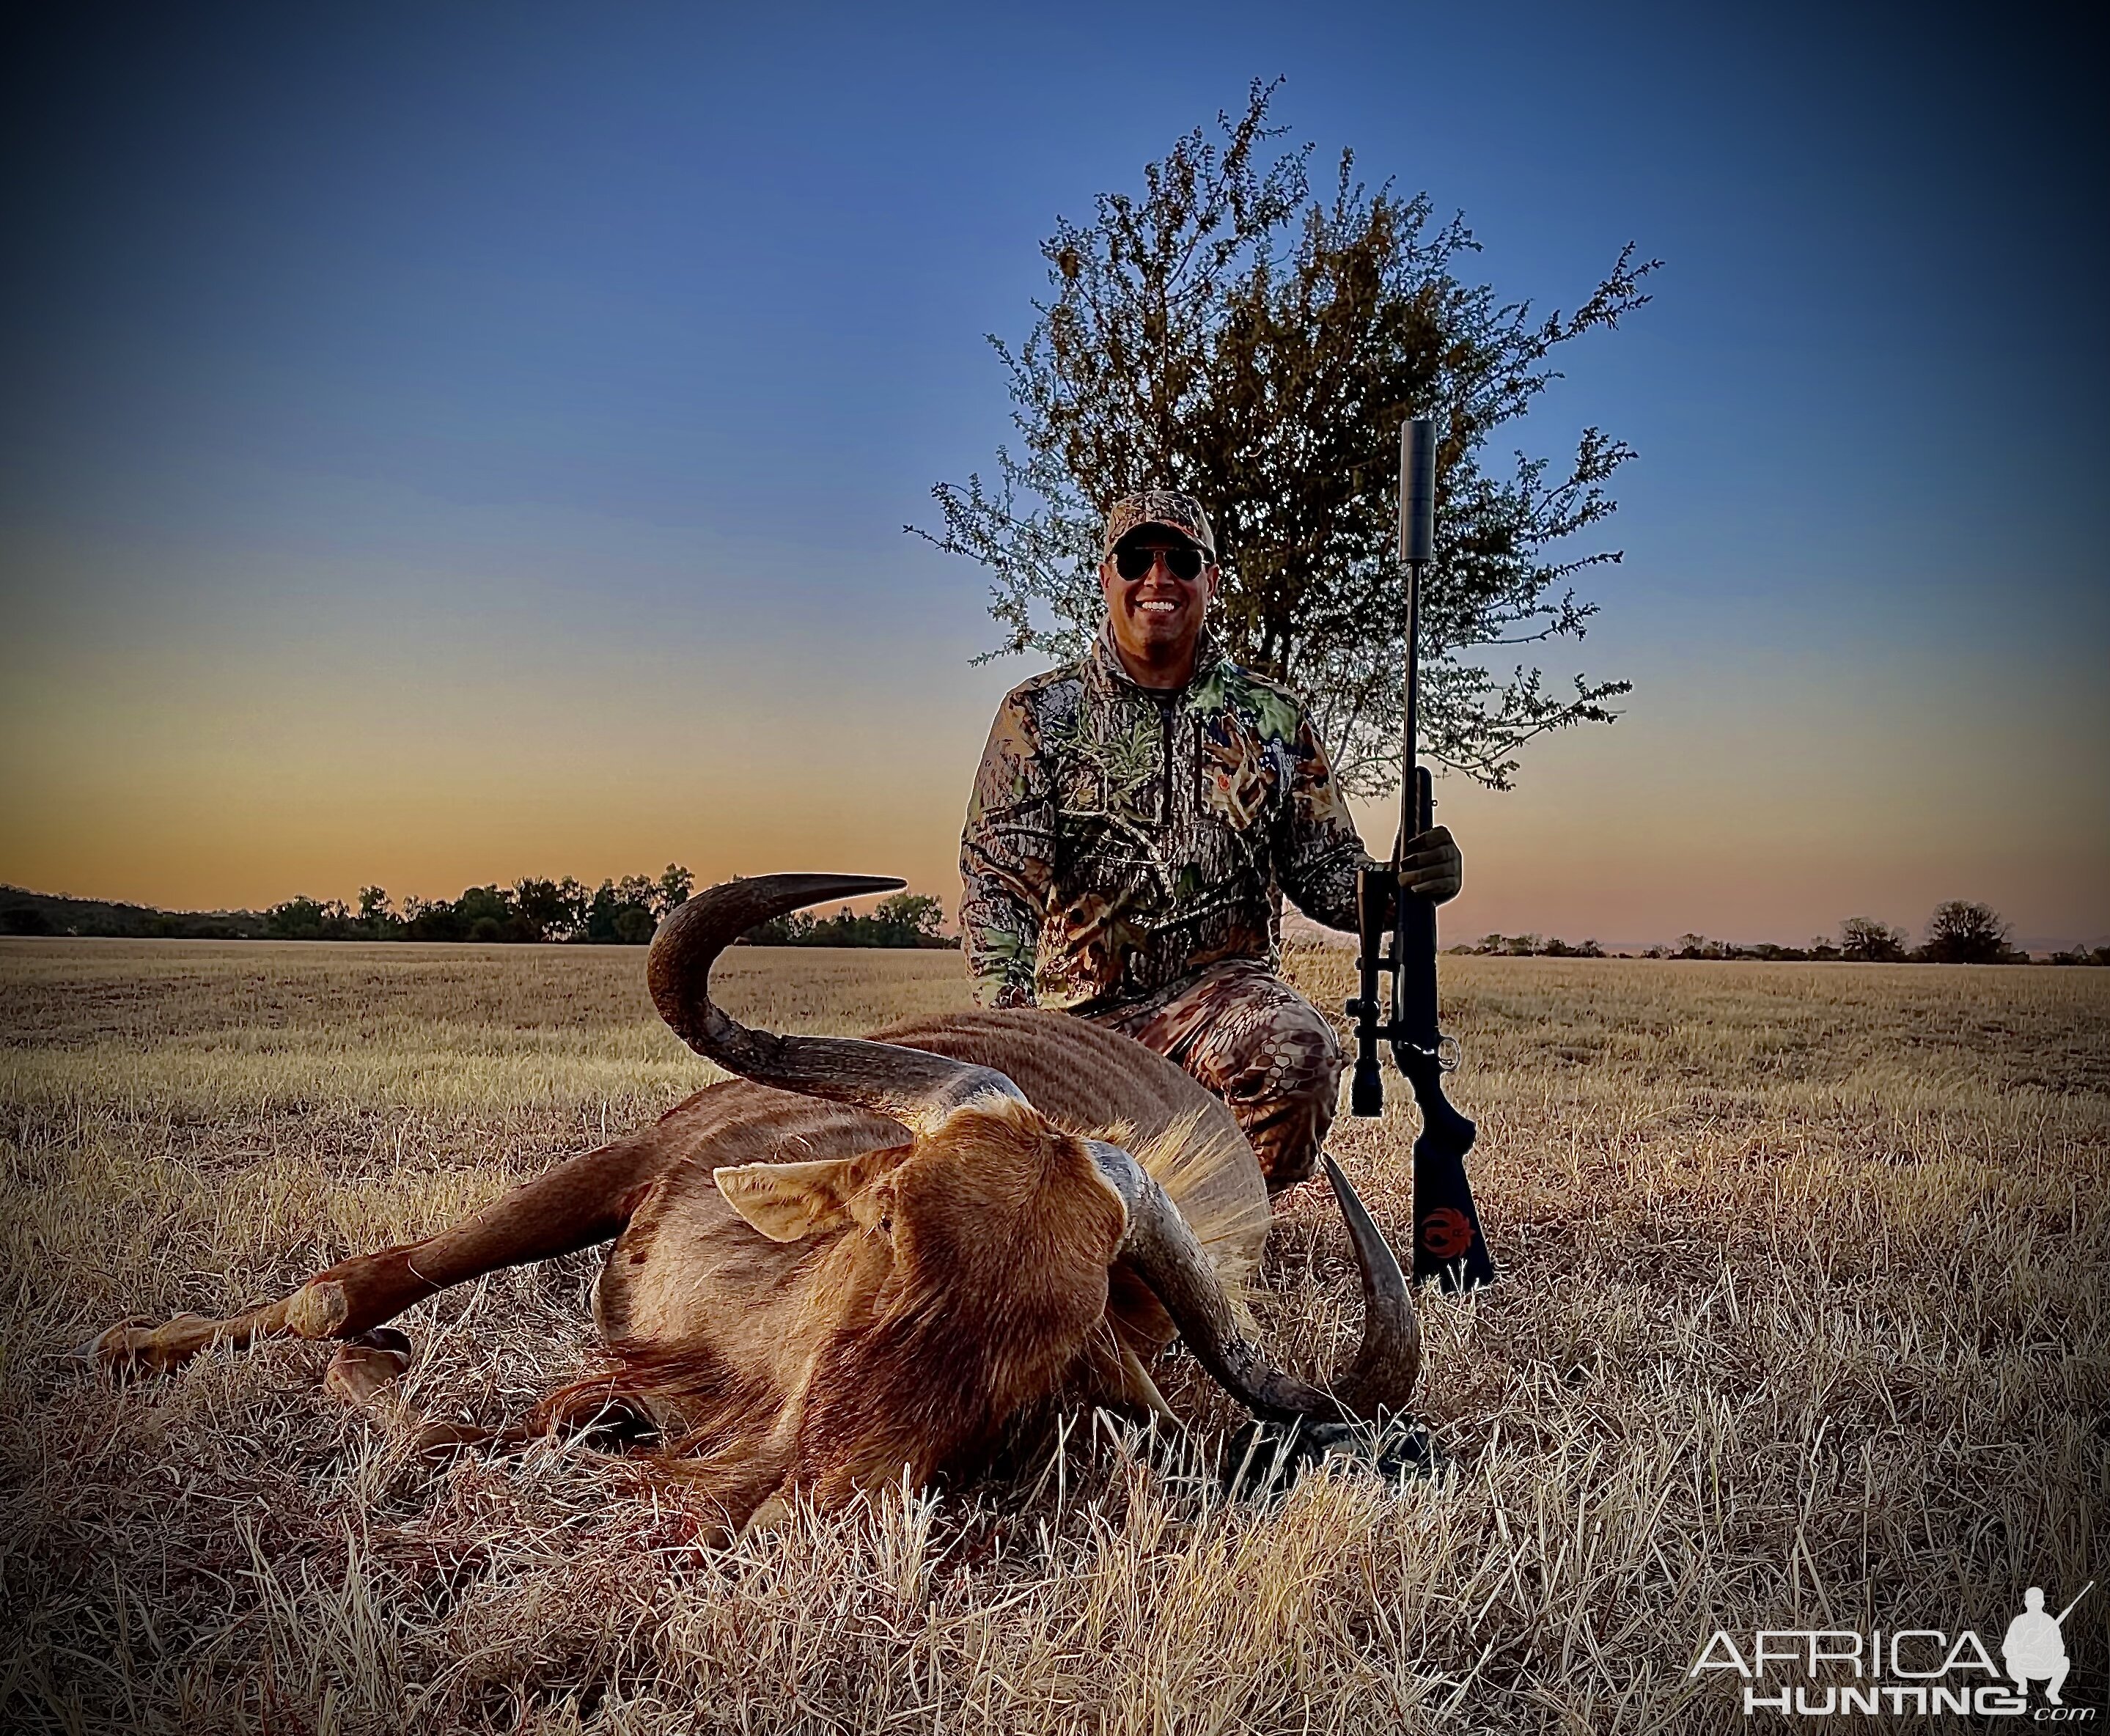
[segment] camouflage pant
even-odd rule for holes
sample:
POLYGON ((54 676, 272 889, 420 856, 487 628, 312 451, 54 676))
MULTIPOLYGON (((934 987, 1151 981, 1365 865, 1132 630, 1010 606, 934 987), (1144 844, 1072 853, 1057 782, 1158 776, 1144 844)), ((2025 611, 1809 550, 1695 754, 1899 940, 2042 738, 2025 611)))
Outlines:
POLYGON ((1271 1194, 1311 1178, 1334 1112, 1344 1061, 1334 1030, 1318 1010, 1259 962, 1231 960, 1211 967, 1174 995, 1088 1013, 1092 1021, 1129 1035, 1170 1059, 1226 1102, 1257 1155, 1271 1194))

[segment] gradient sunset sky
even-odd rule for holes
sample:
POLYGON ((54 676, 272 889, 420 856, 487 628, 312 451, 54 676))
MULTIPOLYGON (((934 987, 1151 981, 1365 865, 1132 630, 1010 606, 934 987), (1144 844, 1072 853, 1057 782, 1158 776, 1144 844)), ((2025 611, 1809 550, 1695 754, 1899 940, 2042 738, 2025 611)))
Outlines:
POLYGON ((1438 788, 1469 866, 1445 932, 1801 940, 1863 912, 1918 929, 1941 898, 1984 899, 2037 944, 2110 937, 2110 712, 2103 151, 2093 57, 2024 8, 1960 29, 1927 9, 1272 7, 52 8, 16 24, 5 67, 1 408, 0 881, 179 907, 262 906, 297 893, 441 895, 524 875, 830 869, 894 873, 955 904, 958 828, 995 702, 1035 666, 969 662, 996 638, 980 570, 902 534, 1009 434, 1003 377, 981 334, 1022 337, 1045 283, 1038 240, 1267 76, 1291 135, 1463 214, 1485 246, 1475 269, 1506 297, 1571 308, 1629 240, 1663 260, 1652 306, 1576 350, 1515 443, 1557 455, 1591 423, 1633 444, 1590 638, 1543 649, 1546 672, 1632 680, 1623 721, 1533 746, 1514 793, 1438 788))

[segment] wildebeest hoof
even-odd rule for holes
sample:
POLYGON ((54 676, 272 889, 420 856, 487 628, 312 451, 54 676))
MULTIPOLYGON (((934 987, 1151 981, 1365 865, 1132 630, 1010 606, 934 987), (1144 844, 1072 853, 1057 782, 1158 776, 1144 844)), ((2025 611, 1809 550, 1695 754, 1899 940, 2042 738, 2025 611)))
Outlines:
POLYGON ((364 1405, 406 1372, 412 1360, 412 1347, 406 1336, 396 1329, 383 1327, 360 1335, 339 1345, 325 1373, 323 1386, 333 1396, 354 1405, 364 1405))
POLYGON ((61 1363, 83 1371, 102 1371, 114 1369, 116 1361, 110 1350, 114 1343, 121 1341, 123 1334, 144 1327, 147 1322, 136 1317, 97 1333, 86 1340, 60 1354, 61 1363))
POLYGON ((147 1375, 172 1372, 211 1343, 213 1322, 201 1315, 186 1313, 157 1326, 138 1316, 108 1328, 65 1354, 65 1361, 79 1368, 104 1372, 120 1380, 147 1375))
POLYGON ((1229 1440, 1225 1456, 1225 1485, 1236 1499, 1256 1499, 1284 1491, 1307 1471, 1320 1465, 1365 1471, 1391 1482, 1438 1474, 1445 1462, 1425 1428, 1407 1418, 1396 1418, 1381 1424, 1298 1421, 1283 1424, 1256 1419, 1245 1424, 1229 1440))

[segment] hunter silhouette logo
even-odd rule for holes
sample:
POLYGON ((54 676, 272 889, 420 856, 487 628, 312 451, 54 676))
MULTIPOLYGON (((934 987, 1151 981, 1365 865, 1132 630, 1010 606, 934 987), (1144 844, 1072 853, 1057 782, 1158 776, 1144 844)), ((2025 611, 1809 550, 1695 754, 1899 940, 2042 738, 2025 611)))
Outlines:
POLYGON ((1445 1261, 1463 1259, 1471 1251, 1474 1239, 1471 1223, 1461 1210, 1446 1206, 1430 1212, 1421 1224, 1421 1244, 1433 1256, 1445 1261))
POLYGON ((2045 1699, 2053 1706, 2063 1705, 2060 1690, 2070 1669, 2062 1626, 2067 1615, 2094 1585, 2093 1580, 2054 1617, 2044 1612, 2044 1594, 2040 1587, 2030 1587, 2025 1595, 2025 1609, 2016 1616, 2007 1630, 1999 1648, 2009 1676, 2020 1693, 2026 1696, 2031 1681, 2044 1680, 2045 1699))

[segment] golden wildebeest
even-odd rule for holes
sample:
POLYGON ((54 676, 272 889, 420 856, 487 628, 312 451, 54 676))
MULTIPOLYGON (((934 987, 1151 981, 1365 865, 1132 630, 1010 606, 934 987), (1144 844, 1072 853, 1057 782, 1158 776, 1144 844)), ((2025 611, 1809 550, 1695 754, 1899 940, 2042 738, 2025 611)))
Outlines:
POLYGON ((594 1300, 611 1366, 544 1402, 539 1423, 613 1404, 649 1422, 737 1529, 799 1492, 835 1506, 863 1489, 971 1473, 1024 1407, 1060 1398, 1170 1415, 1144 1365, 1178 1334, 1213 1377, 1260 1418, 1369 1419, 1405 1407, 1419 1371, 1418 1323, 1400 1268, 1352 1189, 1328 1164, 1363 1273, 1366 1316, 1361 1349, 1343 1377, 1323 1390, 1274 1368, 1245 1334, 1237 1286, 1256 1260, 1270 1210, 1258 1167, 1225 1107, 1178 1068, 1134 1041, 1058 1012, 963 1012, 899 1024, 872 1040, 781 1036, 744 1027, 710 1001, 708 974, 722 949, 752 926, 806 905, 899 886, 873 877, 784 875, 730 882, 693 897, 663 924, 649 956, 650 989, 663 1018, 695 1050, 740 1077, 703 1089, 649 1127, 562 1164, 439 1235, 337 1263, 285 1297, 230 1318, 112 1327, 81 1353, 107 1368, 170 1369, 208 1345, 283 1335, 345 1340, 330 1384, 359 1393, 407 1363, 407 1341, 374 1329, 437 1291, 506 1265, 546 1259, 615 1238, 594 1300))

